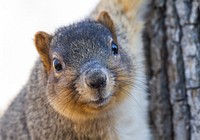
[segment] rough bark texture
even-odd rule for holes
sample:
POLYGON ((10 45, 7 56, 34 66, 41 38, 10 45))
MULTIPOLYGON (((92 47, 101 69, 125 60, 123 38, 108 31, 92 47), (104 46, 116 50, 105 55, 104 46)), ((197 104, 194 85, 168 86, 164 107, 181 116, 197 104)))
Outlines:
POLYGON ((151 0, 147 17, 146 18, 146 28, 144 34, 145 46, 147 61, 148 59, 149 84, 151 96, 150 98, 151 102, 150 110, 151 116, 151 122, 155 138, 155 140, 200 140, 200 0, 151 0))

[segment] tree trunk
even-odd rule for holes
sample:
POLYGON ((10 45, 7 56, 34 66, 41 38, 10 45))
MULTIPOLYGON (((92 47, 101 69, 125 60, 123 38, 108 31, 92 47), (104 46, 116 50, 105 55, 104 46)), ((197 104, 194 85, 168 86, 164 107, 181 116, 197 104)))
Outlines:
POLYGON ((150 110, 152 127, 155 140, 200 140, 200 0, 151 0, 147 17, 146 18, 146 28, 144 32, 144 38, 146 55, 148 62, 149 85, 150 89, 150 110))

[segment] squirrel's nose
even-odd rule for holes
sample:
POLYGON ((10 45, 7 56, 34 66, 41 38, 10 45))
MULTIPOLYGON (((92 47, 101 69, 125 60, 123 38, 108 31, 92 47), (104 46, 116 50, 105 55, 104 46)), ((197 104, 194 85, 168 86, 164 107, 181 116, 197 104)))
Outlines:
POLYGON ((97 88, 95 89, 100 88, 104 88, 106 85, 107 78, 106 74, 103 70, 99 69, 92 69, 88 71, 87 70, 85 77, 85 81, 87 85, 88 86, 92 88, 97 88))

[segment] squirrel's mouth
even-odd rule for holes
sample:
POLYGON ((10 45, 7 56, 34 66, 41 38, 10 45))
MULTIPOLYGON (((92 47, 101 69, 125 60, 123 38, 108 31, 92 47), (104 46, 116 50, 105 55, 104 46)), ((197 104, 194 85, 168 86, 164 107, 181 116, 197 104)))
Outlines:
POLYGON ((110 101, 112 97, 112 95, 109 96, 105 98, 101 97, 100 96, 97 100, 91 101, 90 100, 90 104, 94 105, 95 106, 99 107, 107 105, 110 101))

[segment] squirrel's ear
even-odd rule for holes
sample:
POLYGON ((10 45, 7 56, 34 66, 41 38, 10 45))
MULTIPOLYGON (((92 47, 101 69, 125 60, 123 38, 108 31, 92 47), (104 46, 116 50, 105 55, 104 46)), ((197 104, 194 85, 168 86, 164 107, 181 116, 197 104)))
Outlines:
POLYGON ((111 32, 113 36, 113 38, 116 44, 117 42, 117 38, 116 34, 115 27, 114 23, 110 16, 106 11, 103 11, 98 15, 96 20, 108 28, 111 32))
POLYGON ((50 42, 52 38, 52 36, 44 32, 40 31, 35 34, 34 42, 37 50, 39 54, 44 66, 47 73, 49 74, 51 66, 51 64, 49 54, 49 48, 50 42))

